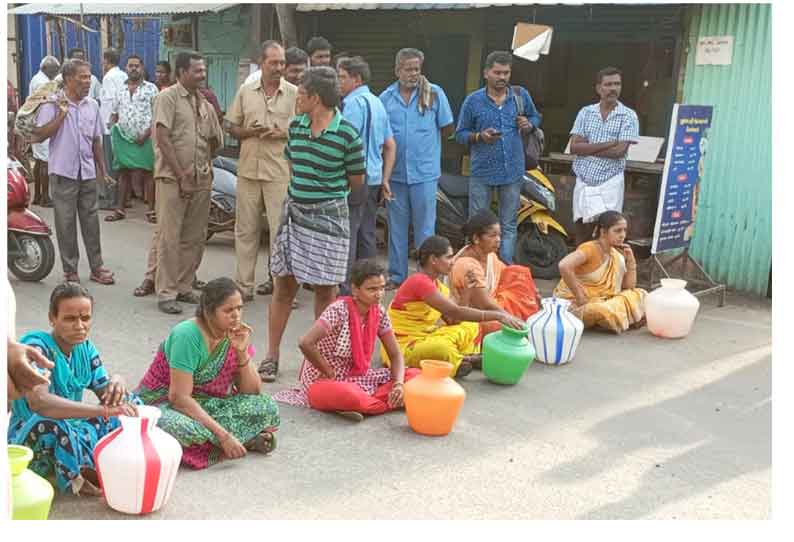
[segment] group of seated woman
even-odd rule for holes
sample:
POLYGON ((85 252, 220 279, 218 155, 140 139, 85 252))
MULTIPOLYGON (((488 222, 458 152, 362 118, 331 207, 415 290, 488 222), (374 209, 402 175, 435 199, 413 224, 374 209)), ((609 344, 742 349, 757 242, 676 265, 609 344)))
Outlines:
MULTIPOLYGON (((356 421, 402 407, 404 383, 417 375, 420 362, 426 359, 448 361, 459 378, 482 366, 478 342, 501 325, 522 329, 527 317, 538 310, 538 294, 528 268, 504 265, 496 255, 500 240, 498 219, 488 211, 475 215, 464 227, 470 242, 455 255, 448 239, 432 235, 418 248, 419 269, 400 286, 387 310, 381 305, 385 294, 384 268, 372 260, 357 261, 352 269, 352 295, 339 298, 327 307, 298 344, 304 356, 296 388, 277 392, 273 398, 261 393, 261 380, 252 362, 251 328, 242 320, 243 296, 234 281, 224 277, 209 282, 203 290, 195 317, 177 324, 163 343, 136 390, 129 391, 120 376, 109 376, 89 335, 93 320, 94 300, 83 286, 71 282, 57 286, 51 295, 49 313, 51 332, 37 331, 24 335, 19 342, 33 346, 54 363, 48 384, 40 384, 13 402, 7 441, 34 449, 33 470, 44 476, 53 475, 59 491, 85 495, 101 495, 92 454, 98 441, 119 426, 118 415, 137 416, 136 404, 157 405, 162 412, 158 425, 182 444, 184 465, 199 470, 224 459, 238 459, 251 450, 267 454, 275 448, 275 434, 280 422, 276 401, 338 413, 356 421), (372 360, 379 339, 384 367, 372 368, 372 360), (88 388, 97 396, 99 404, 84 403, 83 394, 88 388), (449 275, 451 291, 442 280, 449 275)), ((636 260, 625 241, 627 224, 621 213, 607 212, 600 216, 594 240, 584 243, 559 263, 562 278, 553 295, 573 301, 572 309, 588 328, 597 327, 619 333, 643 323, 645 291, 636 287, 636 260)))
POLYGON ((108 375, 97 349, 89 338, 93 320, 94 300, 86 289, 77 283, 64 283, 55 288, 50 298, 49 316, 51 331, 34 331, 23 336, 19 342, 35 347, 54 364, 47 384, 40 384, 13 402, 7 442, 28 446, 35 452, 31 467, 39 475, 53 477, 59 491, 83 495, 101 495, 93 457, 94 448, 99 440, 120 426, 118 415, 137 416, 137 404, 157 405, 163 413, 157 424, 178 440, 183 448, 182 463, 198 470, 224 459, 238 459, 251 450, 267 454, 275 448, 274 432, 280 424, 278 407, 271 397, 260 393, 261 381, 252 363, 251 328, 242 321, 242 293, 231 279, 221 278, 209 282, 203 292, 194 318, 178 324, 160 346, 154 360, 137 389, 130 392, 121 377, 108 375), (99 400, 98 404, 87 403, 82 395, 90 389, 99 400))

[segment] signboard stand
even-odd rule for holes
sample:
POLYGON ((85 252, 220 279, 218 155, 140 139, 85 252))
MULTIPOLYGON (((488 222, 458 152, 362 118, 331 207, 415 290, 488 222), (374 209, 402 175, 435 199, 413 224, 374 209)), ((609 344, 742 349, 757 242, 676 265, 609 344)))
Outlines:
POLYGON ((719 307, 725 304, 726 287, 712 279, 699 263, 690 256, 689 247, 694 231, 700 183, 704 170, 704 161, 708 146, 708 133, 711 126, 713 108, 709 106, 675 104, 673 108, 665 163, 660 190, 659 203, 651 248, 652 258, 650 273, 650 287, 655 289, 657 271, 661 271, 664 278, 671 278, 671 272, 676 266, 681 270, 677 277, 687 281, 689 285, 700 288, 691 292, 698 297, 719 293, 719 307), (681 250, 680 254, 668 260, 662 261, 658 253, 681 250))
POLYGON ((702 288, 694 291, 690 290, 691 293, 697 297, 701 297, 713 294, 719 294, 718 307, 722 307, 725 305, 727 290, 725 285, 714 281, 711 277, 696 260, 691 257, 688 248, 664 264, 655 253, 652 257, 649 285, 652 290, 661 284, 656 280, 657 270, 663 274, 662 278, 679 278, 687 281, 688 286, 696 286, 702 288), (670 274, 676 263, 679 263, 680 273, 675 277, 670 274), (691 269, 690 264, 694 266, 700 276, 696 272, 694 277, 688 273, 691 269))

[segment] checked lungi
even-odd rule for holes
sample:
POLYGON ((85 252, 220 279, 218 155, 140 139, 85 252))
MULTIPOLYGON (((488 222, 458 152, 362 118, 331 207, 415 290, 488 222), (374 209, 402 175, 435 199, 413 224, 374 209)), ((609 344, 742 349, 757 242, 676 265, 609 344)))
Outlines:
POLYGON ((317 203, 299 203, 287 197, 284 203, 273 254, 271 258, 271 271, 275 277, 294 276, 297 282, 311 285, 326 286, 342 284, 346 278, 350 238, 349 209, 345 198, 330 200, 317 203))

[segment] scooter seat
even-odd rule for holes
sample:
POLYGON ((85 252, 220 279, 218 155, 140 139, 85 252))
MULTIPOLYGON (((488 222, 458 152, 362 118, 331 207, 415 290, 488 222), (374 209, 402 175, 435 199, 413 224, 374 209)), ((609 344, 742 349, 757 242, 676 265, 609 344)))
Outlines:
POLYGON ((442 173, 439 180, 439 187, 448 197, 455 198, 467 198, 469 193, 469 177, 444 173, 442 173))

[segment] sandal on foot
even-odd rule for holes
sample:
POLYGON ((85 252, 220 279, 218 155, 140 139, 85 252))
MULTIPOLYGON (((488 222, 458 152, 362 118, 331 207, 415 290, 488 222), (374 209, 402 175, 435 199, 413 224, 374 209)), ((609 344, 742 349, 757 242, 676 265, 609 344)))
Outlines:
POLYGON ((177 301, 173 300, 167 300, 158 302, 158 306, 159 310, 167 314, 180 314, 184 311, 181 306, 177 301))
POLYGON ((353 411, 335 411, 334 413, 351 421, 356 422, 360 422, 364 420, 364 415, 359 412, 353 411))
POLYGON ((273 292, 273 283, 271 279, 260 284, 256 289, 256 295, 271 295, 273 292))
POLYGON ((260 364, 257 370, 259 375, 263 382, 274 382, 277 377, 279 362, 278 360, 268 359, 264 359, 260 364))
POLYGON ((256 436, 251 444, 251 448, 252 450, 266 455, 271 453, 277 448, 277 442, 275 434, 271 432, 263 431, 256 436))
POLYGON ((157 223, 157 219, 156 212, 152 211, 145 213, 145 217, 146 221, 152 224, 156 224, 157 223))
POLYGON ((182 293, 178 294, 176 299, 178 302, 182 302, 190 304, 199 304, 200 300, 196 294, 192 292, 182 293))
POLYGON ((112 213, 107 216, 105 216, 104 221, 109 222, 113 222, 122 220, 126 218, 126 211, 119 209, 117 209, 112 213))
POLYGON ((203 291, 206 287, 207 283, 196 278, 195 277, 192 283, 192 288, 196 290, 203 291))
POLYGON ((78 274, 76 273, 65 273, 64 276, 64 280, 65 282, 80 283, 80 279, 78 274))
POLYGON ((90 280, 104 285, 110 285, 115 284, 114 275, 112 272, 107 269, 103 268, 99 268, 92 271, 90 276, 90 280))
POLYGON ((133 295, 137 297, 144 297, 153 294, 155 291, 155 285, 153 280, 149 279, 144 279, 144 280, 139 287, 135 288, 133 295))

